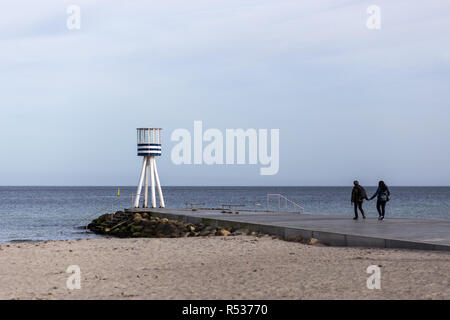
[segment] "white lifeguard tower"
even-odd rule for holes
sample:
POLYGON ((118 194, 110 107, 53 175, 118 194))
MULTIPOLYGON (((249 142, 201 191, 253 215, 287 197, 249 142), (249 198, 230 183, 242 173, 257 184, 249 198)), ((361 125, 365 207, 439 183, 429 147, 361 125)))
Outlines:
POLYGON ((157 169, 155 157, 157 156, 161 156, 161 128, 137 128, 137 155, 143 157, 143 163, 136 195, 134 203, 134 208, 139 208, 140 198, 143 184, 145 178, 143 208, 148 208, 148 192, 149 176, 150 174, 151 188, 151 207, 156 209, 155 179, 160 202, 160 207, 164 209, 165 205, 157 169))

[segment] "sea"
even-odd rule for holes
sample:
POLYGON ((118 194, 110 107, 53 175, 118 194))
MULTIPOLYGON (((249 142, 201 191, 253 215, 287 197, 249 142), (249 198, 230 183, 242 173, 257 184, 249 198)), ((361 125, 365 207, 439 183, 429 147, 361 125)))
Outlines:
MULTIPOLYGON (((88 231, 84 228, 91 220, 104 213, 109 213, 131 207, 137 187, 37 187, 12 187, 2 186, 0 190, 0 243, 30 241, 63 240, 93 238, 100 237, 88 231)), ((302 207, 307 214, 323 214, 353 216, 353 208, 350 203, 351 187, 244 187, 240 186, 214 187, 187 187, 174 186, 163 188, 164 195, 167 208, 184 208, 187 203, 204 203, 207 208, 221 207, 222 204, 245 204, 245 209, 266 210, 267 202, 267 194, 280 194, 302 207)), ((442 220, 450 220, 450 187, 390 187, 392 200, 388 203, 386 217, 435 219, 442 220)), ((378 216, 376 209, 376 199, 363 204, 368 216, 378 216)), ((276 196, 271 196, 268 207, 272 210, 278 210, 278 200, 276 196)), ((366 187, 369 198, 375 191, 377 187, 366 187)), ((280 201, 281 209, 285 209, 285 201, 280 201)), ((290 204, 289 209, 294 211, 294 205, 290 204)))

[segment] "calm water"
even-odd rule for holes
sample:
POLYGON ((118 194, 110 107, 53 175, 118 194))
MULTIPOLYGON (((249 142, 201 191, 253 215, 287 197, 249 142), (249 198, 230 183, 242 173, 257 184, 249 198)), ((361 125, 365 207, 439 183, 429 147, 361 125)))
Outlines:
MULTIPOLYGON (((131 196, 135 191, 135 187, 121 187, 121 196, 117 197, 117 187, 0 187, 0 241, 71 239, 93 237, 97 236, 85 232, 82 226, 95 217, 103 213, 131 207, 131 196)), ((219 207, 223 203, 240 203, 251 209, 265 208, 267 193, 279 193, 304 206, 306 213, 315 213, 336 214, 352 216, 352 208, 350 204, 351 187, 165 187, 164 192, 167 207, 184 207, 184 202, 205 202, 208 207, 219 207), (257 202, 263 206, 255 205, 257 202)), ((450 187, 391 187, 392 199, 388 204, 387 217, 402 217, 436 219, 450 219, 450 187)), ((376 216, 375 200, 364 204, 369 216, 376 216)), ((375 191, 375 187, 366 187, 370 197, 375 191)), ((273 209, 277 203, 273 198, 271 205, 273 209)))

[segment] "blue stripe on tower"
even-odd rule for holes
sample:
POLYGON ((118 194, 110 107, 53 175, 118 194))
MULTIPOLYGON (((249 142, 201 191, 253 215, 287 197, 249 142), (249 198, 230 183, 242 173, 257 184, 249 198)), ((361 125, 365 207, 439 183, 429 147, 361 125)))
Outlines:
POLYGON ((136 145, 138 146, 137 150, 137 155, 140 156, 161 156, 161 144, 151 143, 140 143, 136 145))

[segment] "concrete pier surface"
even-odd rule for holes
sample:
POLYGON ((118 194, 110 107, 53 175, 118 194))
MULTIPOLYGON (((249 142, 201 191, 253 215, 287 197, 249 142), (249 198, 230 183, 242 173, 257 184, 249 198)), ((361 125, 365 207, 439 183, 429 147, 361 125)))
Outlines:
POLYGON ((450 251, 450 220, 433 220, 386 217, 382 222, 373 217, 365 219, 352 220, 352 216, 311 214, 303 214, 287 212, 247 211, 241 209, 238 214, 234 213, 224 213, 217 209, 198 209, 194 211, 189 209, 151 208, 134 208, 124 210, 128 212, 147 212, 163 217, 194 223, 202 223, 215 226, 242 228, 278 236, 284 239, 293 239, 299 237, 306 239, 315 238, 326 244, 334 246, 393 248, 428 250, 439 250, 450 251))

